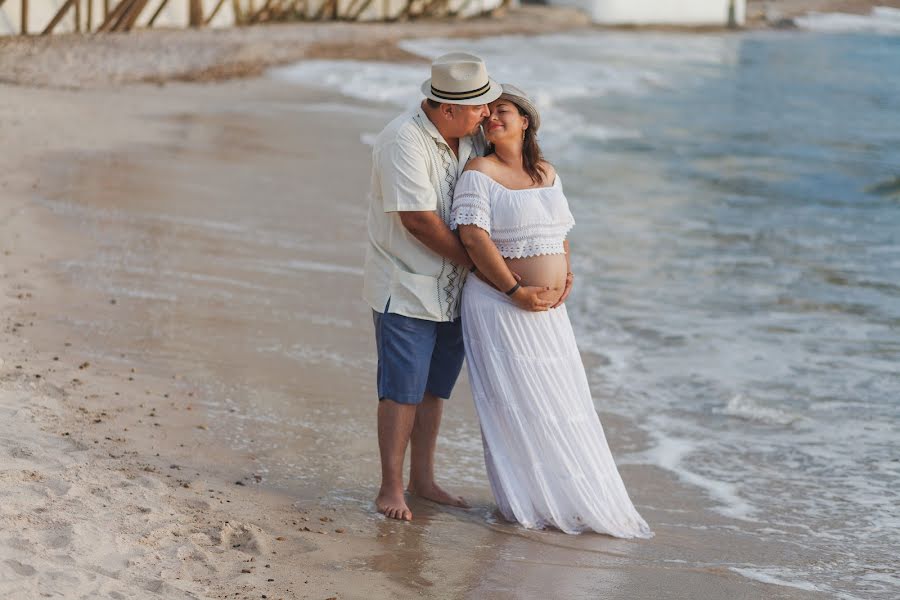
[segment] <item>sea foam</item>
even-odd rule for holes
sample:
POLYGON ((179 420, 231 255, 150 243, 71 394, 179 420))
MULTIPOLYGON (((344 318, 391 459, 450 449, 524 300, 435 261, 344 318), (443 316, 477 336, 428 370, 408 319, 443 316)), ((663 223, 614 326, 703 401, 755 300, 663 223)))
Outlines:
POLYGON ((900 34, 900 9, 888 7, 876 7, 867 15, 861 15, 842 13, 812 13, 806 16, 795 18, 796 25, 804 29, 823 32, 864 32, 882 34, 900 34))

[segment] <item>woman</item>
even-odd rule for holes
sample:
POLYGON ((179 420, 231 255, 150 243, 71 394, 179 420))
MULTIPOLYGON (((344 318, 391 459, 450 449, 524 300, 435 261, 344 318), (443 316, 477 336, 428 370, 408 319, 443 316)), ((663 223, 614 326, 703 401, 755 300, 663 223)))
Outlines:
POLYGON ((652 532, 631 503, 613 459, 592 402, 590 390, 564 303, 572 282, 567 235, 574 222, 554 168, 542 159, 535 135, 540 124, 539 113, 523 91, 505 83, 501 98, 489 105, 491 115, 484 123, 485 135, 493 150, 488 156, 471 160, 456 184, 451 220, 476 267, 464 286, 461 313, 468 371, 482 431, 488 477, 502 516, 530 528, 555 527, 567 533, 594 531, 618 537, 650 537, 652 532))

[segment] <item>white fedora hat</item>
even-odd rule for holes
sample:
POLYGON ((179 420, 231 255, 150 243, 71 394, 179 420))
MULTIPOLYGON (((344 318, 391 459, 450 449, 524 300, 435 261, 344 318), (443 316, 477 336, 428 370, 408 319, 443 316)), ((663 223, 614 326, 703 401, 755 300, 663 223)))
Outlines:
POLYGON ((424 82, 421 88, 424 95, 431 100, 443 103, 470 105, 487 104, 497 99, 502 94, 502 86, 489 78, 484 61, 475 55, 461 52, 453 52, 436 58, 432 64, 432 77, 424 82))

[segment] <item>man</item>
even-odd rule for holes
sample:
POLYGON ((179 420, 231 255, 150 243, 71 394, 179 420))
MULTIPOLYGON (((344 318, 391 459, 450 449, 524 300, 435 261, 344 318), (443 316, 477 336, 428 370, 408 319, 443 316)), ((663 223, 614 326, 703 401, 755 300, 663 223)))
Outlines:
POLYGON ((489 78, 483 60, 468 53, 450 53, 434 60, 431 78, 421 85, 425 98, 418 107, 396 118, 381 132, 374 145, 368 221, 369 242, 365 266, 364 297, 373 310, 378 358, 378 437, 383 478, 375 506, 389 518, 411 521, 412 514, 404 499, 403 466, 407 445, 412 445, 408 492, 439 503, 467 507, 464 500, 441 489, 434 480, 434 455, 444 399, 449 397, 460 371, 464 355, 459 315, 459 301, 465 277, 472 264, 465 250, 448 225, 454 186, 469 158, 483 154, 483 139, 475 135, 481 122, 489 113, 486 105, 501 96, 501 86, 489 78))

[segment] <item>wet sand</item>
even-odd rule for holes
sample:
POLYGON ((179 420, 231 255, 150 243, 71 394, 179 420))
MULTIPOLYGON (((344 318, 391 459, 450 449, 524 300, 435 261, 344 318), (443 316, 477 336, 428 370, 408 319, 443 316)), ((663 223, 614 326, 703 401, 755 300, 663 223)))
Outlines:
MULTIPOLYGON (((0 496, 0 594, 5 597, 328 598, 820 598, 821 594, 746 579, 732 569, 797 560, 791 548, 752 540, 711 509, 700 493, 652 466, 625 464, 621 471, 636 504, 657 535, 649 542, 528 531, 496 521, 483 469, 477 422, 464 378, 446 409, 436 466, 444 484, 466 495, 475 508, 465 511, 413 500, 414 523, 388 522, 372 509, 378 478, 371 315, 359 297, 370 151, 360 138, 377 132, 394 114, 392 108, 360 104, 322 92, 253 78, 214 84, 133 85, 99 89, 59 90, 0 85, 3 154, 0 163, 0 281, 3 328, 0 334, 0 496)), ((647 442, 631 423, 602 414, 616 456, 639 452, 647 442)))

